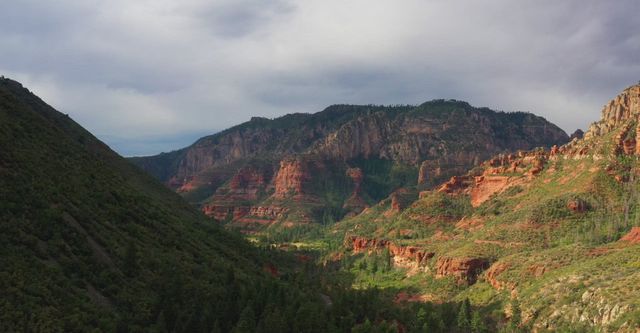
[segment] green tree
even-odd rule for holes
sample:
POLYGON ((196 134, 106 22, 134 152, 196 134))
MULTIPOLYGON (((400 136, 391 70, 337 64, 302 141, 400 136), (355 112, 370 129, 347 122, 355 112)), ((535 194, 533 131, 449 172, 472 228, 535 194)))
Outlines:
POLYGON ((378 262, 377 258, 373 257, 371 257, 370 264, 370 269, 371 273, 377 273, 378 269, 378 262))
POLYGON ((466 298, 460 305, 458 312, 457 319, 457 325, 460 329, 468 331, 471 327, 471 306, 468 298, 466 298))
POLYGON ((369 319, 367 318, 364 323, 354 326, 351 331, 353 333, 368 333, 373 331, 375 329, 374 328, 369 319))
POLYGON ((216 320, 211 330, 211 333, 222 333, 219 322, 216 320))
POLYGON ((240 315, 240 317, 234 331, 236 333, 251 333, 255 332, 256 328, 256 323, 255 314, 252 305, 248 304, 244 309, 240 315))
POLYGON ((129 242, 127 246, 124 261, 124 273, 128 276, 133 276, 137 273, 139 268, 138 265, 138 261, 137 248, 134 242, 129 242))
POLYGON ((416 323, 415 327, 417 332, 428 332, 429 330, 429 325, 427 312, 424 307, 420 307, 420 308, 417 313, 416 319, 416 323))
POLYGON ((488 329, 484 320, 479 312, 480 311, 473 311, 473 314, 472 314, 470 326, 471 326, 471 331, 474 333, 483 333, 488 332, 488 329))
POLYGON ((390 252, 386 247, 383 251, 382 256, 382 271, 384 272, 388 272, 391 268, 391 256, 390 252))
POLYGON ((436 331, 444 331, 447 327, 441 311, 434 311, 430 314, 432 321, 431 321, 434 325, 434 327, 436 331))
POLYGON ((259 324, 257 332, 285 332, 288 330, 286 320, 282 314, 281 311, 274 307, 270 307, 265 311, 259 324))

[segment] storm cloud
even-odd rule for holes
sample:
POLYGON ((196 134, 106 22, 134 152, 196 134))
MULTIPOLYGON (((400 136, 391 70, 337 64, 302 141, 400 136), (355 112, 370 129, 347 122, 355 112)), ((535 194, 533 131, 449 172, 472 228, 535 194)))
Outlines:
POLYGON ((316 112, 333 103, 416 104, 435 98, 452 98, 505 111, 529 111, 543 116, 570 132, 598 119, 601 106, 625 87, 640 81, 640 1, 520 1, 498 0, 483 1, 369 0, 135 0, 20 0, 0 3, 0 74, 17 79, 59 110, 69 115, 124 155, 152 154, 185 146, 203 134, 212 133, 257 116, 274 117, 293 112, 316 112))

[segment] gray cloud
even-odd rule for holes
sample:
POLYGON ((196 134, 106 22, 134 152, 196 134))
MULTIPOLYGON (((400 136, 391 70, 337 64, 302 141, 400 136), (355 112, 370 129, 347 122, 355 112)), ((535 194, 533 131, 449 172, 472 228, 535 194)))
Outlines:
POLYGON ((294 11, 294 5, 286 1, 271 0, 267 1, 261 0, 222 0, 207 4, 197 11, 201 13, 198 16, 205 27, 209 27, 212 33, 220 37, 233 38, 241 38, 257 32, 263 27, 275 20, 279 20, 286 19, 286 16, 294 11))
POLYGON ((601 106, 622 89, 640 79, 640 33, 640 4, 636 1, 511 1, 375 0, 215 0, 63 0, 52 2, 25 0, 0 4, 0 73, 18 79, 58 109, 68 114, 124 154, 148 154, 176 148, 201 134, 214 132, 257 116, 273 117, 291 112, 315 112, 333 103, 417 104, 433 98, 456 98, 496 109, 532 111, 571 131, 598 119, 601 106))

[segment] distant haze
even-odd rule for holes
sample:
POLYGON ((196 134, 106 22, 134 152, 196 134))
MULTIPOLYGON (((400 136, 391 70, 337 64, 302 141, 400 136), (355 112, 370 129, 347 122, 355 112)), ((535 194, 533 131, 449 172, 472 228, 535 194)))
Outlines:
POLYGON ((602 105, 624 88, 640 81, 640 1, 543 1, 309 0, 292 1, 280 0, 66 0, 54 1, 20 0, 0 3, 0 74, 20 81, 45 100, 80 123, 124 155, 146 155, 183 147, 204 134, 210 134, 256 116, 273 117, 294 112, 316 112, 333 103, 374 104, 417 104, 437 98, 466 100, 473 105, 508 111, 528 111, 541 115, 570 132, 598 119, 602 105))

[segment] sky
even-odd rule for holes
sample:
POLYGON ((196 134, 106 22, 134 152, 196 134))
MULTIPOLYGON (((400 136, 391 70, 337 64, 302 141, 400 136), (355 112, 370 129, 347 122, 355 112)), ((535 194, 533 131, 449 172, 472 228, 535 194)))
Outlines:
POLYGON ((61 112, 66 113, 124 156, 155 154, 187 146, 201 136, 210 134, 258 116, 271 118, 294 112, 317 112, 332 104, 417 104, 437 98, 465 100, 472 105, 507 111, 528 111, 545 117, 570 133, 597 120, 603 105, 627 86, 637 83, 640 77, 640 1, 546 0, 290 0, 24 0, 0 2, 0 73, 23 84, 61 112))

